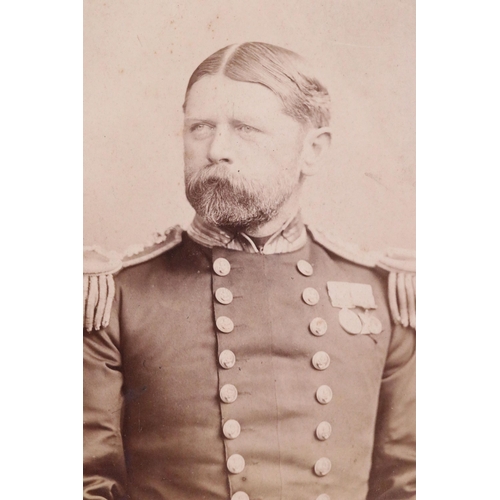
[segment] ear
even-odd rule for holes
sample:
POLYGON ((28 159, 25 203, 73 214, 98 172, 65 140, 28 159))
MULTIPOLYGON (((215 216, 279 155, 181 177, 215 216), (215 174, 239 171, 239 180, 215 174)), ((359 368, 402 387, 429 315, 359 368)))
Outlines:
POLYGON ((331 143, 331 127, 322 127, 320 128, 313 128, 308 131, 304 140, 304 145, 302 153, 303 164, 302 167, 302 173, 309 176, 316 174, 319 170, 323 161, 330 149, 331 143))

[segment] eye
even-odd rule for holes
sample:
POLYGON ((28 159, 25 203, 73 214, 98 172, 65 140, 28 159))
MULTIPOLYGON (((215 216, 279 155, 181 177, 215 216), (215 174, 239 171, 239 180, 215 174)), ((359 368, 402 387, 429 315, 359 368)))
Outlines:
POLYGON ((252 127, 248 125, 242 124, 237 127, 237 130, 244 135, 247 135, 252 134, 256 132, 258 132, 258 130, 253 127, 252 127))
POLYGON ((198 139, 202 139, 209 136, 212 132, 214 128, 212 125, 205 123, 195 123, 190 127, 190 131, 194 136, 194 137, 198 139))

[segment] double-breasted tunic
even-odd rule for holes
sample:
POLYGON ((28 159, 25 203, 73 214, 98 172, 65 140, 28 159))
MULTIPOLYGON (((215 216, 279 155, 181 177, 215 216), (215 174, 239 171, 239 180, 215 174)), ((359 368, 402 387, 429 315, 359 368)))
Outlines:
POLYGON ((116 292, 109 327, 84 334, 85 499, 194 500, 317 500, 414 499, 415 483, 415 330, 392 324, 387 301, 386 278, 375 271, 340 258, 315 242, 308 233, 305 245, 292 252, 267 255, 200 245, 184 233, 181 244, 149 261, 122 271, 116 278, 116 292), (358 307, 350 312, 375 316, 381 327, 380 333, 351 334, 328 293, 328 282, 370 285, 376 308, 366 312, 358 307))

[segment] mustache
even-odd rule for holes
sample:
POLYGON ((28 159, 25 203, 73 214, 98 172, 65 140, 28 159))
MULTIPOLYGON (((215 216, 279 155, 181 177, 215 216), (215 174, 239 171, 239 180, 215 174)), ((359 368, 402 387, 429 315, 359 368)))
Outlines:
POLYGON ((248 193, 258 193, 262 187, 258 182, 240 175, 236 167, 231 166, 221 163, 210 163, 200 170, 186 176, 186 182, 187 186, 191 187, 203 185, 207 187, 209 186, 222 185, 233 188, 236 191, 242 191, 248 193))
POLYGON ((231 178, 234 176, 234 167, 229 166, 224 163, 208 163, 204 168, 198 170, 197 174, 201 177, 206 178, 212 177, 231 178))

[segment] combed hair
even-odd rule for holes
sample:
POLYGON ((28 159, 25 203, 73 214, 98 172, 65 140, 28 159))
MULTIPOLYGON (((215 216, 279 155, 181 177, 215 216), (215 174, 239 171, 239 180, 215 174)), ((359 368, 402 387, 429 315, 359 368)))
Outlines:
POLYGON ((202 62, 192 74, 187 87, 183 109, 185 110, 186 103, 191 87, 203 77, 209 75, 222 74, 235 81, 260 84, 266 87, 282 100, 284 107, 284 112, 301 123, 309 122, 316 127, 328 126, 330 119, 330 98, 326 87, 320 83, 318 79, 312 75, 304 59, 294 52, 280 47, 260 42, 248 42, 240 45, 231 45, 217 51, 202 62))

